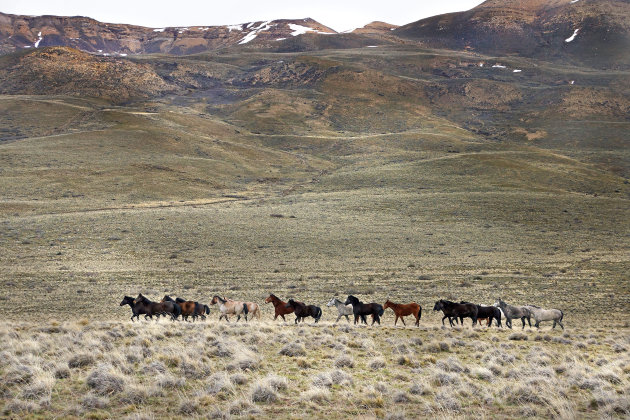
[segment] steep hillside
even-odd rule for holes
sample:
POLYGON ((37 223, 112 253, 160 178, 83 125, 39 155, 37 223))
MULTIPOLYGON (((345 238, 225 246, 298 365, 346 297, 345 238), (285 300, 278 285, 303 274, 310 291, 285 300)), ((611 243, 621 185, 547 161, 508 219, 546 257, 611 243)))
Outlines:
POLYGON ((420 41, 424 46, 478 51, 495 55, 514 54, 548 60, 565 60, 572 63, 580 63, 599 68, 625 68, 630 66, 630 2, 623 0, 550 0, 518 0, 502 1, 490 0, 468 11, 437 16, 415 22, 396 29, 393 33, 399 36, 420 41))
POLYGON ((235 45, 270 42, 309 33, 335 34, 335 31, 309 18, 305 19, 264 21, 219 26, 150 28, 132 25, 104 23, 85 17, 35 16, 21 16, 0 13, 0 54, 25 49, 49 46, 67 46, 101 55, 115 55, 161 53, 177 55, 192 54, 235 45))
POLYGON ((0 57, 0 94, 45 94, 86 96, 98 98, 116 103, 123 103, 133 99, 146 98, 174 90, 175 86, 171 85, 158 76, 150 65, 131 61, 93 55, 67 47, 50 47, 17 54, 0 57))

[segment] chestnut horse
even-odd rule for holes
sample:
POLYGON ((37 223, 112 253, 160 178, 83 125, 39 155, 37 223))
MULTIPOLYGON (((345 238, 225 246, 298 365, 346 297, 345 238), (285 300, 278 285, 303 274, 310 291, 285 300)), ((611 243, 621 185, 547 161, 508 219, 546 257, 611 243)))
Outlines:
POLYGON ((397 304, 387 300, 383 307, 385 309, 390 308, 394 311, 395 315, 395 327, 399 317, 405 326, 404 316, 413 315, 416 319, 415 325, 419 327, 419 323, 421 316, 422 309, 421 306, 414 302, 407 304, 397 304))
POLYGON ((284 321, 287 322, 284 316, 294 312, 293 308, 285 302, 281 300, 273 294, 270 294, 268 298, 266 298, 265 303, 272 303, 275 309, 275 313, 274 320, 276 320, 278 316, 281 316, 284 321))
POLYGON ((181 313, 183 320, 188 321, 188 316, 193 316, 194 321, 195 302, 185 300, 181 298, 177 298, 176 300, 172 299, 169 295, 165 295, 161 301, 162 302, 168 302, 177 303, 181 308, 181 313))

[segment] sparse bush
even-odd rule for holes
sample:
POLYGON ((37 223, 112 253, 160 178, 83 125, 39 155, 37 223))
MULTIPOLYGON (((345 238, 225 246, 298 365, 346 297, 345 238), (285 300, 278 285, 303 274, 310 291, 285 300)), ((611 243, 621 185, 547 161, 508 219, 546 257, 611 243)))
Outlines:
POLYGON ((444 341, 432 341, 432 342, 428 344, 426 348, 429 352, 433 353, 446 352, 450 351, 450 347, 448 343, 444 341))
POLYGON ((303 344, 295 342, 289 343, 282 347, 278 354, 291 357, 304 356, 306 355, 306 350, 303 344))
POLYGON ((89 354, 78 354, 71 357, 68 361, 68 368, 81 368, 93 365, 96 362, 93 356, 89 354))
POLYGON ((246 375, 245 375, 241 373, 235 373, 230 376, 230 380, 233 384, 240 385, 246 384, 248 380, 246 375))
POLYGON ((423 395, 427 393, 427 391, 423 384, 419 383, 415 383, 409 388, 409 393, 413 395, 423 395))
POLYGON ((349 368, 353 368, 354 366, 354 361, 351 357, 346 355, 341 355, 343 356, 340 356, 335 360, 334 365, 338 368, 342 368, 346 367, 349 368))
POLYGON ((100 396, 90 393, 81 399, 81 406, 85 408, 90 410, 99 409, 105 409, 109 407, 110 402, 107 397, 100 396))
POLYGON ((376 370, 384 368, 386 364, 384 359, 379 357, 371 360, 368 364, 369 368, 375 370, 376 370))
POLYGON ((319 387, 310 387, 307 391, 302 393, 302 399, 312 401, 319 404, 329 402, 331 398, 331 394, 329 390, 325 388, 319 387))
POLYGON ((407 393, 403 391, 397 391, 392 397, 393 402, 398 403, 405 403, 410 401, 410 399, 407 393))
POLYGON ((251 397, 254 402, 271 402, 276 401, 278 397, 276 391, 269 384, 264 381, 259 381, 252 386, 251 393, 251 397))
POLYGON ((112 367, 107 365, 100 365, 89 374, 86 381, 87 385, 95 390, 98 394, 111 394, 123 391, 125 386, 125 379, 119 374, 114 372, 112 367))
POLYGON ((523 333, 519 333, 517 332, 509 335, 508 338, 510 340, 519 341, 523 341, 528 340, 528 336, 523 333))
POLYGON ((439 391, 435 396, 435 401, 438 406, 442 409, 449 411, 458 411, 461 409, 461 405, 457 399, 453 396, 451 392, 447 391, 439 391))

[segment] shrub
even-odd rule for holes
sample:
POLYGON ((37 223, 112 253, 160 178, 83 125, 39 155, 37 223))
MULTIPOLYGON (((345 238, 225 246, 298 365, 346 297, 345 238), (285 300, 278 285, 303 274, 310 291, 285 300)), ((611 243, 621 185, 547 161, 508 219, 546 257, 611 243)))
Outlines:
POLYGON ((351 357, 346 355, 342 355, 335 360, 334 365, 339 368, 345 368, 343 367, 353 368, 354 366, 354 361, 351 357))
POLYGON ((306 355, 306 350, 303 344, 295 342, 289 343, 282 347, 282 348, 279 352, 279 354, 291 357, 304 356, 306 355))
POLYGON ((379 357, 380 358, 375 358, 371 360, 368 364, 369 368, 375 370, 381 369, 385 367, 386 364, 384 359, 379 357))
POLYGON ((87 378, 87 385, 95 390, 98 394, 111 394, 123 391, 125 386, 125 380, 121 375, 114 373, 111 367, 112 366, 102 365, 92 371, 87 378))
POLYGON ((254 402, 271 402, 276 401, 278 397, 276 391, 270 385, 263 381, 260 381, 253 385, 251 391, 251 397, 254 402))
POLYGON ((77 354, 70 358, 68 362, 68 367, 73 368, 80 368, 90 366, 94 364, 95 360, 93 356, 89 354, 77 354))

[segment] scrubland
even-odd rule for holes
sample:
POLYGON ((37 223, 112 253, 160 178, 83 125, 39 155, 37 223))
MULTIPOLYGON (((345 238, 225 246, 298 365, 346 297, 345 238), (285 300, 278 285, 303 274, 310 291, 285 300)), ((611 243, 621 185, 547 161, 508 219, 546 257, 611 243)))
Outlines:
POLYGON ((214 316, 210 321, 193 323, 178 322, 78 321, 61 322, 52 320, 39 323, 9 322, 2 324, 0 335, 3 345, 0 354, 2 416, 10 417, 117 418, 154 418, 188 416, 195 418, 304 417, 355 417, 396 419, 425 417, 598 418, 630 416, 630 332, 627 327, 613 331, 609 328, 575 327, 564 332, 546 327, 539 331, 501 330, 494 328, 442 328, 432 321, 419 328, 357 327, 345 324, 296 325, 278 322, 219 323, 214 316))

